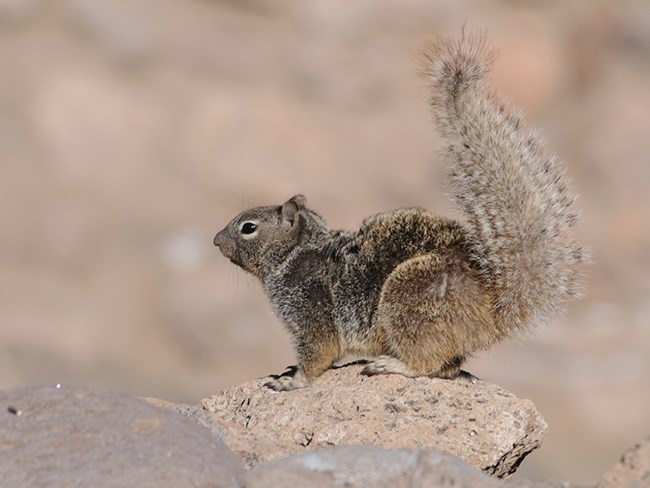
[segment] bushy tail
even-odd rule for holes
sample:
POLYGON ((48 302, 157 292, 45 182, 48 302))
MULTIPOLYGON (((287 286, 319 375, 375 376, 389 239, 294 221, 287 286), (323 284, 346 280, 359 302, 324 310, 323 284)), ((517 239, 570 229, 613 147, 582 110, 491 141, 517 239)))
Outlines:
POLYGON ((546 152, 543 142, 533 131, 524 128, 521 115, 506 108, 505 104, 489 93, 485 80, 494 56, 486 47, 485 35, 466 35, 464 31, 459 40, 439 40, 427 49, 424 73, 429 84, 433 114, 439 130, 448 145, 447 151, 451 164, 450 180, 455 200, 464 213, 473 237, 473 254, 485 277, 495 293, 496 320, 504 335, 562 311, 568 298, 579 295, 582 264, 588 261, 588 251, 571 236, 579 218, 574 203, 576 197, 569 192, 564 171, 554 155, 546 152))

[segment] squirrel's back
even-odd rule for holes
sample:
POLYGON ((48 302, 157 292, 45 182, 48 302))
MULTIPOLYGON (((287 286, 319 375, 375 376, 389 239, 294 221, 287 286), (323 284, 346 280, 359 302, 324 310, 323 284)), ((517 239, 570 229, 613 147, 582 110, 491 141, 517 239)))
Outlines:
POLYGON ((447 154, 451 170, 450 178, 454 199, 464 214, 472 237, 472 255, 495 296, 495 319, 501 323, 504 333, 523 328, 533 321, 542 321, 563 308, 568 298, 579 294, 582 263, 588 260, 588 252, 572 235, 579 216, 574 206, 575 196, 569 192, 563 168, 559 166, 555 155, 547 153, 542 142, 535 132, 525 128, 521 116, 508 110, 505 104, 489 92, 485 81, 494 55, 486 48, 484 36, 463 34, 459 40, 439 40, 427 50, 424 71, 430 90, 430 102, 437 127, 447 144, 447 154))

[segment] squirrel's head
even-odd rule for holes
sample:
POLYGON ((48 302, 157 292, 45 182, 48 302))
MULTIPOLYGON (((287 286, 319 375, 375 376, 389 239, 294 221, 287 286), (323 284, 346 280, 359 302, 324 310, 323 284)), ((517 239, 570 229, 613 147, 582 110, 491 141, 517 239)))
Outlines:
POLYGON ((295 195, 280 206, 267 206, 252 208, 241 213, 214 237, 214 243, 230 261, 261 279, 283 262, 289 253, 297 246, 321 229, 326 230, 325 224, 321 217, 306 208, 306 198, 302 195, 295 195))

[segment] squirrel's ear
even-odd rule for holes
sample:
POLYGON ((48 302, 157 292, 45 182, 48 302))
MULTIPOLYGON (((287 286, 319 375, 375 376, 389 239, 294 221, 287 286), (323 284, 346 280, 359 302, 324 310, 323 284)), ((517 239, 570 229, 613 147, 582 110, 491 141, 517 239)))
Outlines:
POLYGON ((302 195, 299 194, 294 196, 282 205, 282 214, 283 222, 288 224, 293 225, 297 214, 301 207, 304 207, 306 204, 306 198, 302 195))
POLYGON ((296 194, 289 200, 295 203, 300 207, 306 207, 307 203, 307 200, 305 196, 301 194, 296 194))

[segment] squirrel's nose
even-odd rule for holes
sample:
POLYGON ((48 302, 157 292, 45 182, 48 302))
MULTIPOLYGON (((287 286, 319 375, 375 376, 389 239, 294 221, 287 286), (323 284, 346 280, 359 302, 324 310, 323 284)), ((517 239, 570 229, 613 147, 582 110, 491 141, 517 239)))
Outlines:
POLYGON ((221 246, 225 241, 224 229, 216 234, 213 240, 214 245, 218 247, 222 247, 221 246))

